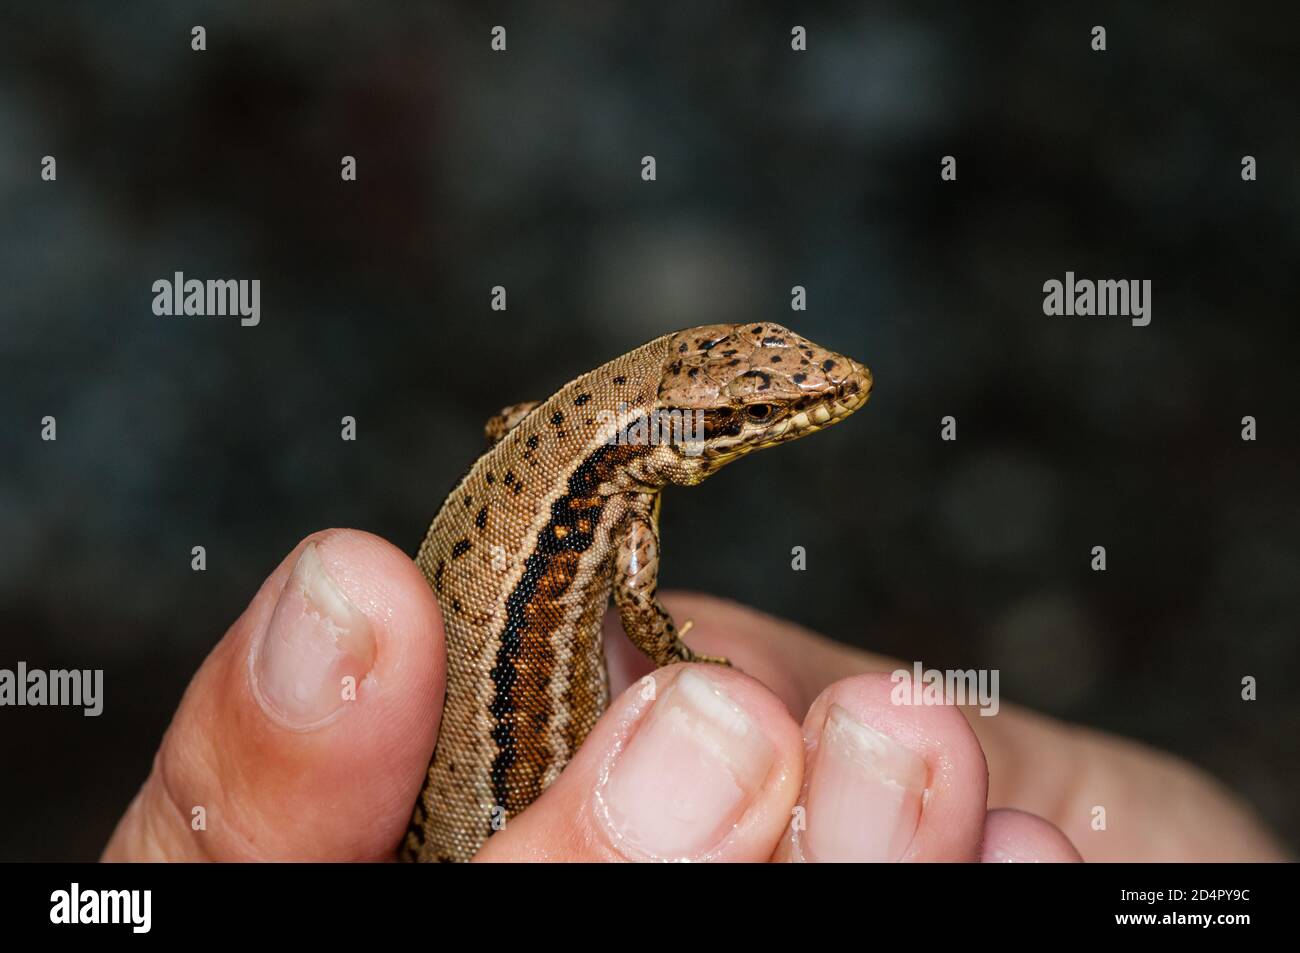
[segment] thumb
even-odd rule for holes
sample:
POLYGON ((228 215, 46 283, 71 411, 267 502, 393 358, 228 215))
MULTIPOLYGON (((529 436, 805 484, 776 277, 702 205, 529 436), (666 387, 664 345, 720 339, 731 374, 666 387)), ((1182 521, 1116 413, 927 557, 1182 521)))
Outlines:
POLYGON ((799 731, 779 700, 758 682, 730 669, 705 665, 676 665, 656 671, 623 693, 598 722, 573 759, 541 797, 487 841, 476 861, 537 861, 710 860, 731 862, 768 860, 790 820, 802 774, 803 751, 799 731))
POLYGON ((330 530, 305 539, 275 570, 195 675, 163 740, 151 772, 105 848, 104 860, 372 860, 389 858, 405 830, 437 733, 445 674, 442 620, 430 589, 409 557, 378 537, 350 530, 330 530))

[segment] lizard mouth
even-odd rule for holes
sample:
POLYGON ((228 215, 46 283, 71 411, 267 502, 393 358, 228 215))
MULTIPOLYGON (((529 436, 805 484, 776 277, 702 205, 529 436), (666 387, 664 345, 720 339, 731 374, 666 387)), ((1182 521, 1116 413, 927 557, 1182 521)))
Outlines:
POLYGON ((821 388, 816 402, 770 425, 766 431, 732 445, 707 449, 704 455, 713 465, 720 466, 753 450, 774 446, 824 429, 846 418, 868 402, 874 381, 869 369, 853 361, 846 359, 851 371, 832 386, 821 388))
POLYGON ((773 439, 815 432, 844 419, 863 406, 869 399, 874 380, 869 369, 850 360, 851 372, 831 390, 824 397, 819 403, 782 421, 772 435, 773 439))

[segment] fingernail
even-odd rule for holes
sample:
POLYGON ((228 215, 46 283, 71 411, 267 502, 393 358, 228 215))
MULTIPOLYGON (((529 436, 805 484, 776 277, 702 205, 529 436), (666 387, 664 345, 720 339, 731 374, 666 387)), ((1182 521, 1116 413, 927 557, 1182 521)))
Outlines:
POLYGON ((826 862, 897 861, 903 854, 916 832, 927 778, 926 764, 917 754, 878 731, 858 721, 839 705, 832 704, 825 722, 809 782, 803 852, 806 860, 826 862))
POLYGON ((694 858, 717 846, 740 819, 764 780, 775 758, 775 749, 752 718, 708 678, 689 669, 683 672, 658 700, 611 769, 603 794, 607 819, 617 845, 631 856, 647 856, 659 859, 694 858))
POLYGON ((295 728, 308 728, 328 717, 356 695, 347 689, 357 687, 374 662, 375 642, 368 618, 349 601, 325 569, 317 544, 312 541, 303 550, 273 612, 269 625, 254 653, 254 680, 261 701, 279 718, 295 728))

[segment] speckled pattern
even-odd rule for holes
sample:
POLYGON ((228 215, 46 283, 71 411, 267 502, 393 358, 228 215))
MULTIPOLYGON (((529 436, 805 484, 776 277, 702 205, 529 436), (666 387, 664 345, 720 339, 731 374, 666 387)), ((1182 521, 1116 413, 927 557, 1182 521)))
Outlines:
POLYGON ((771 323, 698 327, 663 336, 572 381, 545 402, 510 405, 489 421, 485 433, 494 444, 471 468, 434 519, 415 560, 438 596, 446 626, 449 677, 439 740, 400 855, 407 860, 469 860, 502 821, 524 809, 556 778, 606 707, 610 696, 599 627, 612 590, 627 636, 658 664, 697 659, 657 599, 659 490, 668 484, 692 485, 752 450, 797 438, 841 420, 867 401, 873 381, 868 369, 771 323), (690 412, 703 433, 638 426, 690 412), (655 439, 664 433, 700 439, 655 439))

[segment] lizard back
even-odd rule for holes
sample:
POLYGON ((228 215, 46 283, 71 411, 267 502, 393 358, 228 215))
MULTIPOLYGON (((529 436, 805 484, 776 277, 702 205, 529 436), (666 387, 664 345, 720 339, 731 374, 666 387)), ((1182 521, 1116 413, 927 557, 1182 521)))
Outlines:
POLYGON ((527 415, 472 466, 433 521, 415 560, 437 595, 444 616, 448 666, 447 691, 437 746, 402 852, 411 859, 467 861, 502 822, 528 805, 553 781, 608 705, 608 685, 600 629, 610 592, 615 528, 623 515, 623 498, 609 489, 634 477, 638 447, 605 443, 600 426, 619 404, 645 409, 654 402, 670 336, 662 337, 574 380, 527 415))

